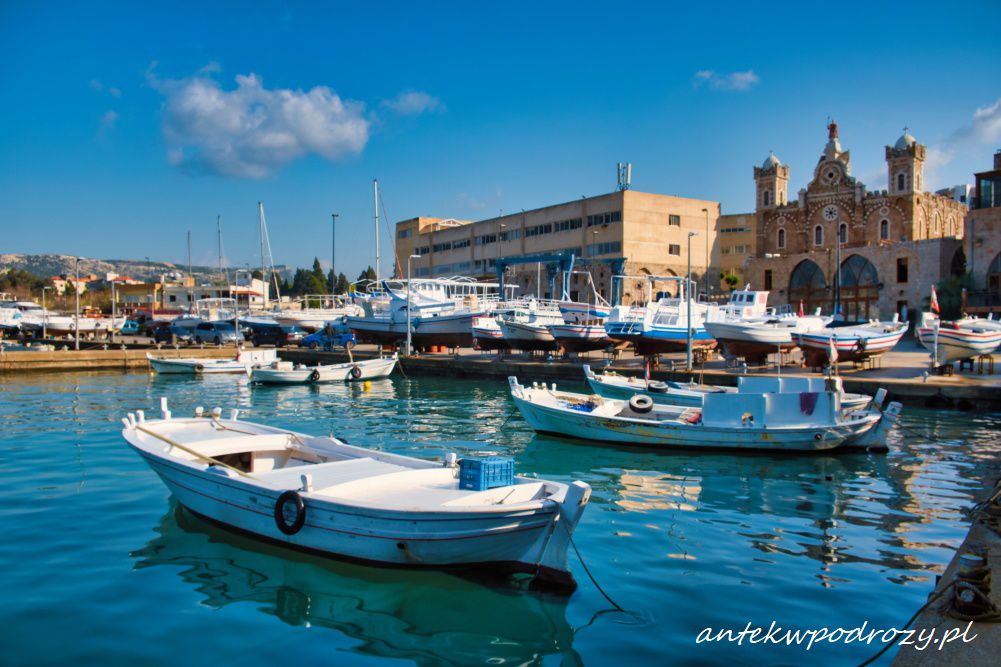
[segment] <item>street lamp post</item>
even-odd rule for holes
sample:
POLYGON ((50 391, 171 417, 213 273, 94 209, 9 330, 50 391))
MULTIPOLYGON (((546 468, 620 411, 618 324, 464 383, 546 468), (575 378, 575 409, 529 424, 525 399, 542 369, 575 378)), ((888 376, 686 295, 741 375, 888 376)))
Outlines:
POLYGON ((406 312, 407 316, 406 323, 406 335, 405 356, 411 356, 412 352, 411 310, 412 296, 412 287, 411 283, 412 271, 412 259, 420 259, 420 255, 411 254, 408 258, 407 273, 407 305, 406 312))
POLYGON ((337 281, 337 275, 335 270, 336 260, 336 218, 340 215, 336 213, 332 213, 332 244, 331 277, 331 296, 335 293, 337 281))
POLYGON ((76 257, 75 266, 75 279, 74 283, 75 299, 75 304, 74 327, 75 331, 74 342, 74 349, 78 351, 79 349, 79 296, 80 292, 79 287, 79 257, 76 257))
POLYGON ((706 236, 705 241, 706 248, 705 252, 704 285, 704 295, 707 295, 709 291, 709 271, 710 259, 709 236, 709 213, 707 208, 703 208, 702 210, 705 214, 705 232, 706 236))
POLYGON ((54 288, 50 286, 42 286, 42 309, 43 311, 42 316, 43 320, 42 333, 42 338, 45 339, 47 338, 47 324, 48 314, 46 308, 46 297, 45 292, 54 288))
POLYGON ((691 273, 691 241, 692 237, 696 236, 697 232, 690 231, 688 234, 688 239, 687 262, 688 264, 685 289, 687 314, 686 313, 687 332, 686 368, 690 373, 692 370, 692 360, 693 334, 691 314, 691 290, 692 286, 691 273))

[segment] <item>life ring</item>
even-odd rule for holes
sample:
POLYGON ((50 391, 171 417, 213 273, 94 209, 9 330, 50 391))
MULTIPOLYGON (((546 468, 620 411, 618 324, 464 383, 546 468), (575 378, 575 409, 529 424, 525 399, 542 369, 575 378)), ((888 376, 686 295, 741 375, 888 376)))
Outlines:
POLYGON ((356 380, 361 378, 363 374, 362 369, 358 365, 354 365, 350 370, 350 376, 356 380))
POLYGON ((315 369, 310 373, 309 377, 309 381, 313 382, 317 382, 320 378, 320 372, 316 369, 315 369))
POLYGON ((633 412, 641 414, 649 413, 652 409, 654 405, 653 399, 648 396, 641 394, 635 394, 629 400, 629 405, 633 412))
POLYGON ((199 363, 194 365, 194 369, 196 372, 200 372, 204 371, 204 365, 199 363))
POLYGON ((300 531, 304 524, 306 515, 306 509, 305 504, 298 492, 294 490, 287 490, 280 495, 276 502, 274 510, 274 517, 276 525, 281 532, 287 535, 293 535, 300 531), (296 506, 296 514, 294 519, 291 524, 286 522, 285 511, 286 505, 291 502, 296 506))
POLYGON ((666 383, 658 381, 648 383, 647 388, 651 393, 667 393, 669 388, 669 387, 666 383))

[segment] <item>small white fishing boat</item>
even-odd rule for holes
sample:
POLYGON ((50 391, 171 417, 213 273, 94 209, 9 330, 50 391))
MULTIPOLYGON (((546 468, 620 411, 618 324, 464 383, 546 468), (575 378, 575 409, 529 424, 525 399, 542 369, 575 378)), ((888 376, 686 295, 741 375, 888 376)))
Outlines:
POLYGON ((737 388, 701 384, 694 382, 657 381, 620 375, 613 372, 595 373, 586 363, 583 367, 585 376, 591 389, 599 396, 627 400, 638 394, 648 395, 655 403, 665 405, 702 406, 705 394, 728 393, 793 393, 835 391, 839 394, 842 411, 863 409, 869 406, 873 397, 864 394, 844 392, 841 377, 822 378, 787 376, 739 376, 737 388))
POLYGON ((555 324, 547 325, 547 329, 557 343, 565 352, 584 352, 604 349, 613 344, 612 340, 607 335, 603 322, 592 323, 566 324, 555 324))
POLYGON ((812 331, 792 332, 792 339, 801 349, 808 366, 819 367, 829 365, 832 348, 836 350, 838 361, 859 361, 880 355, 892 349, 900 340, 907 331, 908 324, 895 321, 889 322, 879 322, 875 321, 860 325, 832 327, 812 331))
POLYGON ((269 366, 256 367, 251 370, 251 380, 258 383, 271 384, 292 384, 372 380, 387 377, 391 374, 397 363, 397 354, 390 357, 362 360, 335 364, 307 366, 286 361, 277 361, 269 366))
POLYGON ((146 355, 151 369, 160 374, 189 374, 249 373, 253 366, 272 363, 277 357, 277 350, 263 350, 245 351, 241 350, 235 358, 182 358, 156 357, 147 351, 146 355))
POLYGON ((991 354, 1001 346, 1001 327, 997 321, 971 318, 954 321, 941 321, 937 315, 925 312, 917 329, 918 340, 931 354, 934 365, 938 366, 951 364, 957 361, 991 354))
POLYGON ((487 351, 494 350, 509 350, 510 347, 506 341, 498 323, 496 315, 484 315, 473 318, 471 329, 476 346, 481 350, 487 351))
POLYGON ((900 403, 892 402, 883 413, 879 410, 886 395, 885 389, 878 392, 873 409, 842 412, 837 392, 781 393, 774 394, 725 392, 705 394, 701 407, 657 405, 649 396, 637 395, 627 401, 598 396, 557 391, 545 385, 521 386, 515 377, 510 377, 511 396, 522 415, 536 431, 602 442, 615 442, 671 448, 724 448, 746 450, 819 451, 841 448, 885 449, 886 435, 900 413, 900 403))
POLYGON ((535 583, 572 590, 576 585, 567 565, 567 547, 590 496, 590 486, 578 481, 568 484, 518 476, 508 477, 505 485, 479 490, 463 489, 464 465, 450 453, 443 462, 428 461, 352 446, 332 437, 319 437, 239 420, 236 409, 225 420, 219 407, 208 413, 197 407, 194 418, 174 418, 161 398, 162 419, 146 420, 142 410, 123 418, 123 438, 159 476, 184 508, 222 525, 280 545, 322 555, 398 567, 446 568, 478 566, 533 574, 535 583))

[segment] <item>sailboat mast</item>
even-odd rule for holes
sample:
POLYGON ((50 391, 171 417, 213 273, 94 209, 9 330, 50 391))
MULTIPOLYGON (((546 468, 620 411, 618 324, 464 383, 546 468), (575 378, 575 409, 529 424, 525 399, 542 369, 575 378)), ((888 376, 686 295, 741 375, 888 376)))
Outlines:
POLYGON ((223 270, 222 251, 221 218, 221 215, 217 215, 217 237, 218 259, 218 268, 221 275, 223 270))
POLYGON ((379 237, 379 216, 378 193, 378 180, 373 178, 374 217, 375 239, 375 267, 376 283, 380 282, 380 260, 379 237))
POLYGON ((262 296, 265 308, 268 304, 267 294, 268 282, 266 274, 265 253, 265 228, 263 202, 258 201, 259 211, 259 223, 260 243, 262 284, 264 288, 262 296))
MULTIPOLYGON (((192 269, 191 248, 191 231, 187 230, 187 251, 188 277, 191 286, 189 289, 189 295, 194 294, 193 293, 193 289, 194 285, 192 269)), ((193 302, 192 301, 191 297, 189 296, 189 303, 193 302)))

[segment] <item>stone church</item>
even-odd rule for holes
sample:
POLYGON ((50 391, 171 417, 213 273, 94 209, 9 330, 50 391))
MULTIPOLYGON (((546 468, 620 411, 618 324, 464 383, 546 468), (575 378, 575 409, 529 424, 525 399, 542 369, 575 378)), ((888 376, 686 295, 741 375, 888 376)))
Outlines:
POLYGON ((753 172, 756 185, 756 253, 746 261, 745 277, 754 288, 771 290, 770 305, 790 304, 797 309, 801 301, 808 312, 820 307, 827 314, 839 303, 846 319, 890 319, 906 307, 911 317, 924 306, 932 285, 953 272, 962 272, 966 264, 961 243, 966 206, 950 198, 924 191, 925 147, 906 131, 894 144, 885 148, 889 190, 871 191, 853 177, 850 152, 841 147, 836 122, 828 125, 828 140, 813 172, 812 180, 791 201, 788 196, 790 168, 772 154, 753 172))

